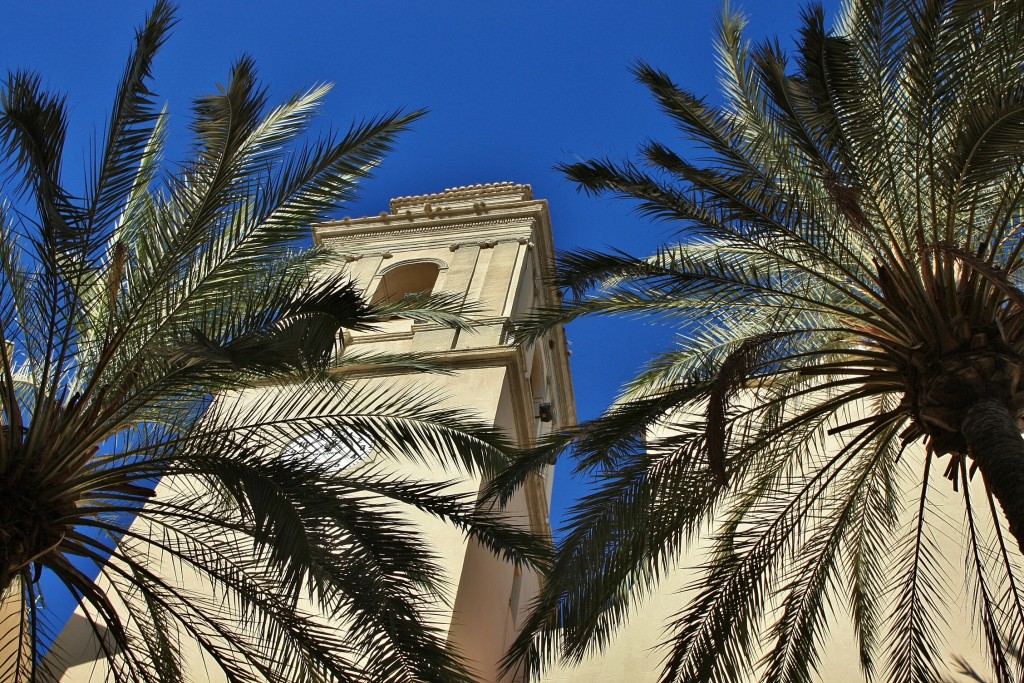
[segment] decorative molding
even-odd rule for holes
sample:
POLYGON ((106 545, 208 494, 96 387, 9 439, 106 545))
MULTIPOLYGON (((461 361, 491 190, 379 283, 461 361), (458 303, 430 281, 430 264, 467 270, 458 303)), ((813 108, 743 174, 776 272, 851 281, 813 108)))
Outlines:
MULTIPOLYGON (((418 257, 410 259, 402 259, 394 263, 380 269, 373 276, 378 278, 383 276, 394 270, 410 265, 422 263, 428 263, 437 266, 439 272, 446 270, 450 267, 450 264, 444 260, 430 257, 418 257)), ((382 258, 391 258, 390 254, 386 256, 382 258)))
POLYGON ((390 206, 393 213, 427 204, 433 206, 443 207, 444 205, 456 203, 462 205, 471 200, 473 208, 480 204, 486 205, 487 198, 508 198, 517 201, 533 201, 532 187, 527 184, 519 184, 512 182, 499 182, 488 184, 480 184, 446 189, 439 193, 392 198, 390 206))
POLYGON ((352 335, 345 343, 345 347, 370 343, 388 342, 413 339, 414 331, 410 326, 410 329, 396 332, 374 331, 361 331, 356 335, 352 335))
POLYGON ((376 240, 408 235, 436 233, 446 231, 461 231, 466 232, 478 227, 484 230, 498 226, 521 225, 528 219, 531 228, 537 219, 537 206, 531 205, 517 215, 501 218, 481 219, 467 216, 465 220, 432 223, 421 221, 411 225, 400 225, 396 226, 382 225, 379 218, 351 220, 347 223, 341 222, 322 223, 314 226, 314 239, 318 243, 346 240, 376 240))
POLYGON ((531 247, 534 245, 528 238, 509 236, 504 238, 485 240, 472 240, 463 242, 453 243, 448 247, 449 251, 454 252, 463 247, 468 246, 476 246, 482 249, 490 249, 495 247, 500 244, 509 243, 515 243, 531 247))

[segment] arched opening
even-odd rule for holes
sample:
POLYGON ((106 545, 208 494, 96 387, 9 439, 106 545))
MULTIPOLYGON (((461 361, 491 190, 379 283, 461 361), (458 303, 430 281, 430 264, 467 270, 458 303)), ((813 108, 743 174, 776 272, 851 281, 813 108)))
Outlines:
POLYGON ((436 263, 426 262, 418 262, 395 267, 386 272, 380 281, 371 301, 372 305, 382 305, 401 300, 405 296, 430 294, 437 280, 440 268, 436 263))

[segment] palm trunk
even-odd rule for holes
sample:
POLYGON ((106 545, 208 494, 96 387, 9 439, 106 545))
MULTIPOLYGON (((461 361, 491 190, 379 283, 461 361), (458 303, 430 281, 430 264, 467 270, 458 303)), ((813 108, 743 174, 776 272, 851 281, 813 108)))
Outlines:
POLYGON ((961 427, 961 431, 967 443, 973 460, 984 476, 986 485, 1000 503, 1011 532, 1017 540, 1018 546, 1024 553, 1024 440, 1014 418, 1002 402, 992 399, 982 399, 966 412, 961 427))
POLYGON ((5 681, 28 680, 27 668, 29 665, 32 651, 29 630, 28 612, 24 603, 24 596, 20 580, 16 579, 0 595, 0 680, 5 681))

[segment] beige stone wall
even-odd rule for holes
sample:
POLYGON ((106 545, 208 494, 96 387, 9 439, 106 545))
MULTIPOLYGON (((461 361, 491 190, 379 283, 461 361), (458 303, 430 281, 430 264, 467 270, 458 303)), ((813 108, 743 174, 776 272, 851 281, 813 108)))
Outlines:
POLYGON ((26 657, 30 655, 25 608, 21 581, 16 578, 8 588, 6 594, 0 596, 0 681, 13 680, 26 657))
MULTIPOLYGON (((663 646, 670 637, 665 628, 695 594, 693 586, 701 577, 700 566, 710 544, 703 542, 687 548, 653 592, 635 604, 629 619, 603 652, 595 653, 577 666, 557 665, 543 677, 544 683, 654 683, 659 680, 666 651, 663 646)), ((946 589, 939 604, 940 642, 945 644, 938 666, 950 683, 974 680, 960 675, 956 657, 964 658, 978 671, 989 672, 980 623, 977 619, 963 542, 966 531, 963 496, 952 490, 951 482, 942 476, 946 460, 940 460, 931 468, 927 517, 930 522, 930 536, 939 547, 933 561, 946 577, 946 589)), ((847 597, 840 584, 828 619, 829 631, 821 635, 821 664, 816 680, 827 683, 864 681, 847 597)), ((919 495, 924 454, 922 447, 910 447, 903 457, 906 470, 914 476, 904 479, 905 492, 912 500, 919 495)), ((972 496, 980 500, 984 492, 981 476, 976 476, 971 484, 972 496)), ((835 436, 826 439, 827 452, 835 452, 842 444, 835 436)), ((905 511, 903 524, 908 525, 917 508, 912 503, 905 511)), ((884 662, 876 662, 876 680, 884 680, 884 662)), ((670 431, 664 426, 651 436, 652 440, 670 431)), ((765 624, 774 623, 776 612, 766 617, 765 624)), ((982 519, 982 534, 992 532, 982 519)), ((754 675, 749 681, 761 681, 760 675, 754 675)), ((842 570, 838 575, 841 581, 846 575, 842 570)), ((990 672, 988 680, 997 680, 990 672)))

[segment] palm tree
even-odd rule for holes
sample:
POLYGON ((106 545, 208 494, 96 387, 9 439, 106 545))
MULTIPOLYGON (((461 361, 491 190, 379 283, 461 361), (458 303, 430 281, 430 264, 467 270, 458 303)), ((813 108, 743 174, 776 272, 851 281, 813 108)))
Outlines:
POLYGON ((166 115, 155 108, 148 84, 153 58, 174 22, 172 7, 161 0, 139 30, 94 167, 77 197, 61 179, 67 114, 61 97, 44 91, 33 73, 11 73, 0 95, 0 137, 13 195, 2 207, 0 257, 0 593, 4 595, 0 678, 6 681, 40 681, 61 673, 61 642, 42 655, 61 628, 41 605, 41 586, 62 585, 88 623, 112 681, 180 681, 188 675, 183 647, 199 648, 203 665, 234 680, 437 681, 470 679, 428 608, 441 590, 435 557, 396 505, 408 505, 446 520, 513 561, 536 565, 544 556, 533 540, 441 484, 412 481, 374 466, 343 467, 346 453, 370 443, 381 456, 426 458, 451 472, 493 472, 506 461, 507 446, 494 429, 432 404, 433 396, 360 384, 344 373, 345 366, 431 370, 430 363, 413 357, 336 354, 341 329, 359 330, 397 314, 460 326, 447 301, 417 299, 371 308, 347 279, 331 273, 329 252, 303 248, 310 224, 333 213, 389 149, 396 135, 421 115, 397 113, 354 125, 343 135, 301 144, 326 87, 316 87, 270 110, 250 59, 239 60, 219 93, 195 100, 191 158, 173 169, 162 166, 166 115), (317 439, 295 439, 314 429, 317 439))
POLYGON ((1009 652, 1023 641, 1024 445, 1019 426, 1024 418, 1024 258, 1024 68, 1024 2, 847 0, 831 32, 818 5, 805 10, 792 59, 774 39, 753 46, 743 38, 743 18, 726 10, 720 23, 718 53, 725 101, 717 106, 677 87, 666 74, 642 63, 634 71, 691 145, 683 155, 658 142, 647 143, 633 161, 594 160, 561 167, 586 192, 635 199, 640 213, 678 225, 678 241, 645 258, 580 250, 562 257, 557 284, 569 293, 562 308, 537 321, 531 333, 587 315, 651 316, 678 326, 678 345, 653 359, 606 414, 524 456, 492 489, 504 495, 530 470, 571 446, 580 472, 592 475, 595 488, 571 510, 548 585, 506 661, 527 663, 534 673, 558 657, 573 663, 606 645, 633 605, 649 593, 712 519, 711 549, 693 596, 670 625, 662 681, 746 681, 753 671, 765 681, 805 681, 820 660, 831 604, 849 602, 864 675, 895 682, 938 679, 944 582, 935 536, 947 533, 933 505, 942 467, 961 500, 963 558, 976 593, 977 615, 997 681, 1022 674, 1009 652), (825 438, 838 439, 840 447, 823 449, 825 438), (984 487, 967 486, 977 470, 984 487))

